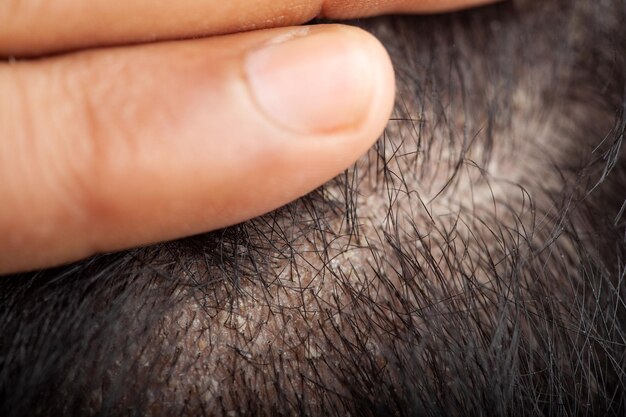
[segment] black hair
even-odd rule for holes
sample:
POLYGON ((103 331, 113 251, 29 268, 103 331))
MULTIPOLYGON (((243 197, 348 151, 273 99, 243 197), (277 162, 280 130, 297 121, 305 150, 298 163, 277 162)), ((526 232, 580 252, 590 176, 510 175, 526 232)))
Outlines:
POLYGON ((0 416, 39 415, 364 415, 435 416, 470 415, 623 416, 626 412, 626 166, 622 145, 626 123, 626 1, 620 0, 510 1, 451 15, 386 17, 353 22, 375 33, 389 49, 397 71, 398 97, 392 121, 374 148, 353 167, 309 195, 268 215, 216 232, 118 253, 100 255, 68 266, 0 278, 0 416))

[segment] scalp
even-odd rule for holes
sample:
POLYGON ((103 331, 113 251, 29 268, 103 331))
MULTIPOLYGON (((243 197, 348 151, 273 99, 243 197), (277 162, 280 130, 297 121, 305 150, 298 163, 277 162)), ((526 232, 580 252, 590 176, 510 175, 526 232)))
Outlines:
POLYGON ((626 407, 624 370, 624 224, 622 219, 626 174, 621 145, 624 132, 625 49, 623 2, 556 1, 552 2, 516 2, 449 16, 375 19, 364 24, 388 46, 398 72, 398 97, 392 122, 375 147, 348 171, 306 197, 271 214, 225 230, 180 241, 91 259, 75 265, 2 281, 0 320, 5 337, 0 349, 0 407, 15 414, 43 414, 60 409, 64 414, 221 415, 468 415, 619 415, 626 407))

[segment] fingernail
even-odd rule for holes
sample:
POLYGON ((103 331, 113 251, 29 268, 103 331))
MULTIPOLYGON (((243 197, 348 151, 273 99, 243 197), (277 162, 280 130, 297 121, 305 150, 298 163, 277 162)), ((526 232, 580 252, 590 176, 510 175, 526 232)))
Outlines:
POLYGON ((355 126, 367 116, 373 91, 374 75, 372 67, 379 64, 373 60, 370 50, 362 35, 355 29, 307 29, 299 28, 275 38, 259 48, 248 53, 245 64, 249 84, 256 102, 267 115, 280 125, 301 133, 327 133, 355 126))

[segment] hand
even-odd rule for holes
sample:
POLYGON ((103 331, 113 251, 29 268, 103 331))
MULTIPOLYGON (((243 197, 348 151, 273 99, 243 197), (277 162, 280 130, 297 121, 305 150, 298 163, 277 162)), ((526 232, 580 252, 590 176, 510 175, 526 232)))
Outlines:
POLYGON ((198 233, 230 225, 272 210, 312 190, 346 168, 363 153, 381 133, 392 109, 394 92, 393 70, 386 52, 374 38, 359 29, 336 25, 272 29, 232 34, 244 30, 300 24, 316 16, 344 18, 392 12, 432 12, 480 4, 489 0, 326 1, 300 0, 183 0, 179 1, 117 0, 55 0, 43 2, 31 0, 8 0, 0 3, 0 56, 23 58, 61 52, 83 51, 31 60, 10 59, 0 64, 0 273, 50 266, 95 254, 198 233), (220 34, 212 38, 118 47, 114 45, 220 34))

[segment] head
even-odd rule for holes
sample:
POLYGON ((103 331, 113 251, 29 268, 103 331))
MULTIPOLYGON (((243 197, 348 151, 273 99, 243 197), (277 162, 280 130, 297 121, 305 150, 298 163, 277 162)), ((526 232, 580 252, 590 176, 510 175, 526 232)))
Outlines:
POLYGON ((626 164, 621 146, 626 124, 626 4, 622 1, 512 1, 458 14, 421 17, 388 17, 355 22, 376 34, 389 49, 397 71, 398 91, 395 113, 380 141, 348 171, 309 195, 273 213, 227 229, 174 242, 94 257, 66 267, 0 278, 0 410, 3 415, 63 414, 148 415, 539 415, 621 415, 626 409, 626 310, 624 205, 626 196, 626 164))

